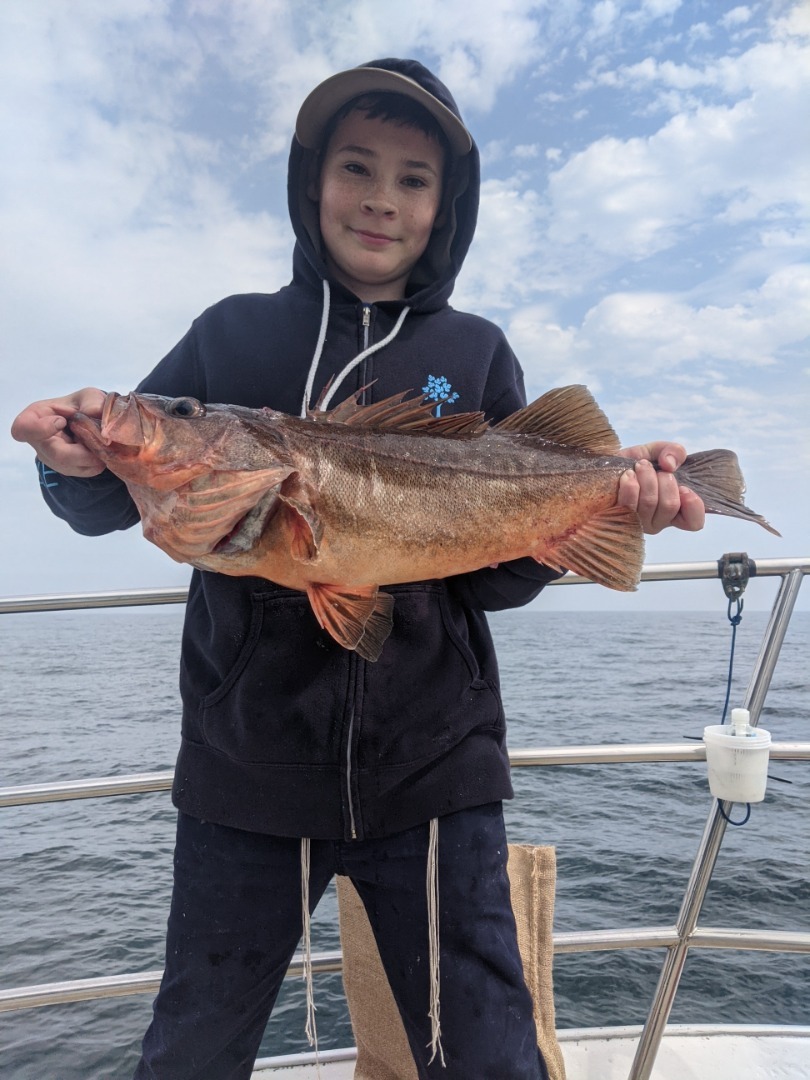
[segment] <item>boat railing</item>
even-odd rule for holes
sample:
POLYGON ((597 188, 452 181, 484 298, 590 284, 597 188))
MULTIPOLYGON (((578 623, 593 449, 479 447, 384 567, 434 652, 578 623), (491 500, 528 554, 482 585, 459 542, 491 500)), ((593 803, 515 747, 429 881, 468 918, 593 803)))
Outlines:
MULTIPOLYGON (((664 961, 628 1080, 649 1080, 673 1004, 688 952, 694 949, 726 949, 797 953, 810 953, 810 930, 776 931, 697 926, 725 831, 732 804, 713 800, 674 925, 554 933, 554 954, 656 948, 665 950, 664 961)), ((644 567, 642 581, 696 580, 722 577, 730 558, 745 569, 745 576, 781 578, 742 705, 749 710, 751 725, 757 725, 804 575, 810 573, 810 558, 754 560, 739 554, 715 562, 656 564, 644 567)), ((705 746, 697 742, 545 747, 513 750, 509 756, 514 767, 652 762, 699 762, 705 760, 705 746)), ((156 992, 162 973, 158 970, 0 989, 0 1013, 85 1000, 156 992)), ((163 791, 171 789, 172 771, 0 787, 0 807, 163 791)), ((182 603, 188 594, 186 588, 156 588, 121 591, 0 598, 0 614, 182 603)), ((769 756, 774 760, 810 760, 810 742, 773 742, 769 756)), ((315 974, 341 971, 340 952, 313 953, 312 967, 315 974)), ((587 584, 589 579, 569 574, 554 585, 587 584)), ((302 959, 295 957, 287 976, 302 975, 302 959)))

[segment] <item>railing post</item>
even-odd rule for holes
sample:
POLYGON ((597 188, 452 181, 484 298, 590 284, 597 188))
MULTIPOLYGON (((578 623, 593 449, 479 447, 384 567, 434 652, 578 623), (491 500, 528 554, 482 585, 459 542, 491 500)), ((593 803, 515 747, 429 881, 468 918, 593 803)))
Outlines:
MULTIPOLYGON (((692 938, 714 868, 727 823, 721 808, 727 817, 733 804, 714 800, 695 859, 676 923, 678 942, 668 949, 647 1019, 641 1034, 628 1080, 649 1080, 671 1010, 692 938)), ((801 584, 802 572, 794 569, 782 579, 749 684, 745 700, 753 725, 757 724, 801 584)))

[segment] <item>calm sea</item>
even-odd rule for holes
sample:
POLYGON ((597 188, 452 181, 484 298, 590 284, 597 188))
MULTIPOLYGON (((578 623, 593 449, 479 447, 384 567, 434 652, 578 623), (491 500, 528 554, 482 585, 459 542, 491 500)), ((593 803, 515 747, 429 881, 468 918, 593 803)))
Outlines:
MULTIPOLYGON (((3 987, 157 969, 162 965, 163 936, 169 899, 174 816, 167 793, 0 810, 0 963, 3 987)), ((0 624, 3 677, 0 704, 1 785, 170 769, 178 746, 176 659, 182 615, 180 608, 5 616, 0 624)), ((723 603, 712 613, 562 613, 536 608, 494 616, 512 747, 618 741, 677 741, 721 720, 731 632, 723 603)), ((516 768, 517 799, 506 807, 512 840, 557 845, 557 930, 672 924, 711 803, 703 764, 516 768)), ((801 763, 774 763, 767 796, 743 828, 729 828, 704 911, 706 925, 806 929, 810 909, 810 771, 801 763)), ((0 1015, 0 1075, 9 1080, 116 1080, 130 1076, 150 1013, 149 997, 132 997, 0 1015)), ((695 952, 688 959, 672 1022, 810 1023, 810 964, 805 956, 695 952)), ((662 953, 639 951, 558 957, 555 963, 556 1016, 560 1027, 643 1022, 656 981, 662 953)), ((810 613, 798 613, 788 633, 761 723, 778 740, 807 739, 810 695, 810 613)), ((289 980, 267 1031, 261 1055, 306 1050, 302 988, 289 980)), ((316 980, 320 1046, 348 1045, 353 1041, 337 975, 316 980)), ((732 704, 741 704, 767 616, 751 612, 739 626, 732 704)), ((314 947, 338 948, 334 894, 329 892, 313 918, 314 947)))

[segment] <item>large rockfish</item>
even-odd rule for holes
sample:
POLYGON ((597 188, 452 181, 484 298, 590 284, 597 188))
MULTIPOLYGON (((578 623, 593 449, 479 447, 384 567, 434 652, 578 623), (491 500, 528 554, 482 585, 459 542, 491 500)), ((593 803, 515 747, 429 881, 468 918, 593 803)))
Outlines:
MULTIPOLYGON (((307 593, 319 624, 344 646, 376 661, 392 625, 393 600, 380 585, 447 577, 528 555, 555 569, 570 569, 618 591, 637 587, 644 555, 643 529, 636 512, 617 505, 619 477, 633 463, 618 455, 620 441, 585 386, 557 388, 492 427, 477 413, 432 417, 434 403, 402 394, 368 406, 357 404, 359 393, 329 411, 311 411, 304 420, 279 412, 140 394, 107 394, 100 421, 77 413, 69 423, 72 433, 126 483, 141 515, 144 535, 177 561, 228 575, 256 575, 307 593)), ((743 504, 744 482, 734 454, 726 449, 692 454, 674 475, 703 499, 707 511, 749 519, 776 533, 766 521, 743 504)))

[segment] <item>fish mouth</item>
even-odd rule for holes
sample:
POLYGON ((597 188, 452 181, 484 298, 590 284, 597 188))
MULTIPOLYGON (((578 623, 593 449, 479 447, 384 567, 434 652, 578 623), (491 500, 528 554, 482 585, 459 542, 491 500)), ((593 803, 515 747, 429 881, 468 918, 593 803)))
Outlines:
POLYGON ((117 455, 132 456, 151 443, 155 433, 155 421, 139 407, 134 395, 123 396, 115 392, 106 394, 99 419, 77 411, 69 420, 70 431, 78 436, 79 440, 90 449, 96 452, 108 451, 114 447, 117 455))
POLYGON ((68 430, 74 438, 88 449, 95 452, 106 448, 107 444, 102 438, 100 420, 77 411, 68 421, 68 430))
POLYGON ((211 554, 224 555, 232 555, 248 552, 258 543, 265 529, 280 507, 279 494, 281 483, 266 492, 253 508, 243 515, 229 531, 214 546, 211 554))
POLYGON ((100 422, 100 428, 104 428, 110 423, 110 416, 114 405, 120 399, 121 395, 113 391, 108 393, 105 398, 102 408, 102 412, 100 422))
POLYGON ((141 408, 135 394, 121 395, 115 392, 109 392, 106 397, 102 409, 100 424, 101 438, 109 445, 115 442, 118 446, 125 447, 139 448, 152 445, 156 431, 156 422, 147 409, 141 408))

